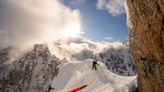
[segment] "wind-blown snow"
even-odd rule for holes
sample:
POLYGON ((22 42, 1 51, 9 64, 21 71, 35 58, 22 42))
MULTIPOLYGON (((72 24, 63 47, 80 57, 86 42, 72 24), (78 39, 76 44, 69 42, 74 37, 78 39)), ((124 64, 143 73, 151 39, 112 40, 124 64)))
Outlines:
POLYGON ((86 84, 90 83, 87 87, 80 91, 81 92, 131 92, 132 88, 132 86, 136 85, 136 76, 126 77, 121 76, 113 73, 109 71, 108 70, 105 65, 101 62, 97 62, 100 64, 96 67, 99 68, 95 71, 96 70, 92 70, 92 60, 90 59, 86 59, 88 60, 80 61, 73 61, 66 64, 61 68, 60 68, 58 76, 54 78, 52 85, 51 86, 56 89, 50 92, 55 92, 64 89, 70 89, 70 88, 78 86, 82 84, 86 84))

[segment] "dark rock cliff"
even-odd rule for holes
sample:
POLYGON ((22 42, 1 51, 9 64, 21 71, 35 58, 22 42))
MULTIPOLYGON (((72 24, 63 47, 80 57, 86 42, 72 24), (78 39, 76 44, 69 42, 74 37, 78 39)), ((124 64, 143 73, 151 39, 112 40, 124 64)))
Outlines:
POLYGON ((139 88, 140 92, 164 92, 164 0, 126 0, 126 8, 128 21, 126 22, 128 23, 129 37, 130 47, 132 51, 132 53, 134 57, 138 73, 138 80, 139 88))

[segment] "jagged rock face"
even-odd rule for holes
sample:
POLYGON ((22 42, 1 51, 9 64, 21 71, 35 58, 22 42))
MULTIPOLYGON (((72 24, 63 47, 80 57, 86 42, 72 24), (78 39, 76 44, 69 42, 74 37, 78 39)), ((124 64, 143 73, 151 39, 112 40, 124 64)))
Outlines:
POLYGON ((107 68, 111 71, 120 75, 127 76, 137 75, 136 74, 136 70, 133 58, 128 47, 126 50, 124 47, 124 50, 114 49, 106 50, 105 52, 99 53, 97 57, 96 58, 106 64, 107 68))
POLYGON ((56 76, 58 72, 58 68, 57 67, 59 63, 59 59, 57 58, 49 52, 48 48, 44 45, 35 45, 33 50, 29 52, 24 55, 19 59, 14 61, 13 62, 12 64, 1 67, 0 72, 0 92, 48 92, 48 89, 54 77, 55 76, 56 76))
POLYGON ((0 50, 0 63, 1 63, 0 65, 2 65, 3 62, 7 61, 9 58, 9 51, 12 49, 9 47, 7 48, 3 48, 5 49, 0 50))
POLYGON ((128 24, 129 32, 129 37, 130 47, 134 56, 137 69, 138 73, 138 78, 139 88, 140 92, 164 92, 164 0, 126 0, 127 7, 126 11, 127 11, 128 24))

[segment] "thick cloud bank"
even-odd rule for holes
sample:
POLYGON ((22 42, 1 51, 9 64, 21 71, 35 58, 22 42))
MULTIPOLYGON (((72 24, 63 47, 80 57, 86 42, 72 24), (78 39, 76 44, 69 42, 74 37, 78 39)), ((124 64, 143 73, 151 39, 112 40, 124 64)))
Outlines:
POLYGON ((60 0, 0 0, 0 47, 13 46, 19 47, 17 46, 19 46, 24 48, 35 44, 36 43, 51 41, 59 37, 61 37, 63 32, 68 33, 68 31, 77 30, 75 31, 80 31, 81 27, 80 14, 78 10, 72 10, 61 3, 60 0))
POLYGON ((121 52, 129 53, 129 51, 130 53, 129 48, 127 44, 129 43, 124 44, 126 43, 115 41, 117 42, 94 42, 89 40, 82 37, 77 37, 79 38, 68 38, 58 39, 53 45, 51 44, 50 46, 52 53, 56 54, 54 55, 59 55, 58 57, 62 58, 66 58, 72 60, 82 60, 91 58, 92 59, 96 59, 95 55, 96 56, 99 53, 105 52, 111 50, 117 50, 121 52), (54 47, 51 47, 52 46, 54 47))

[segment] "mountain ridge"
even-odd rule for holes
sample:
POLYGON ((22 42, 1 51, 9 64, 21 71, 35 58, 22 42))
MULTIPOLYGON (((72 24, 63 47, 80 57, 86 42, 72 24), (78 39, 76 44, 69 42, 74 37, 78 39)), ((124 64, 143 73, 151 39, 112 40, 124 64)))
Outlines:
POLYGON ((33 50, 25 54, 19 59, 15 60, 12 64, 6 65, 5 68, 0 70, 0 76, 1 74, 0 80, 1 84, 0 85, 0 91, 5 92, 44 92, 48 91, 48 88, 54 76, 56 76, 58 72, 58 68, 57 67, 59 63, 59 59, 57 58, 53 55, 51 55, 50 51, 49 51, 47 46, 39 44, 35 45, 33 50))

